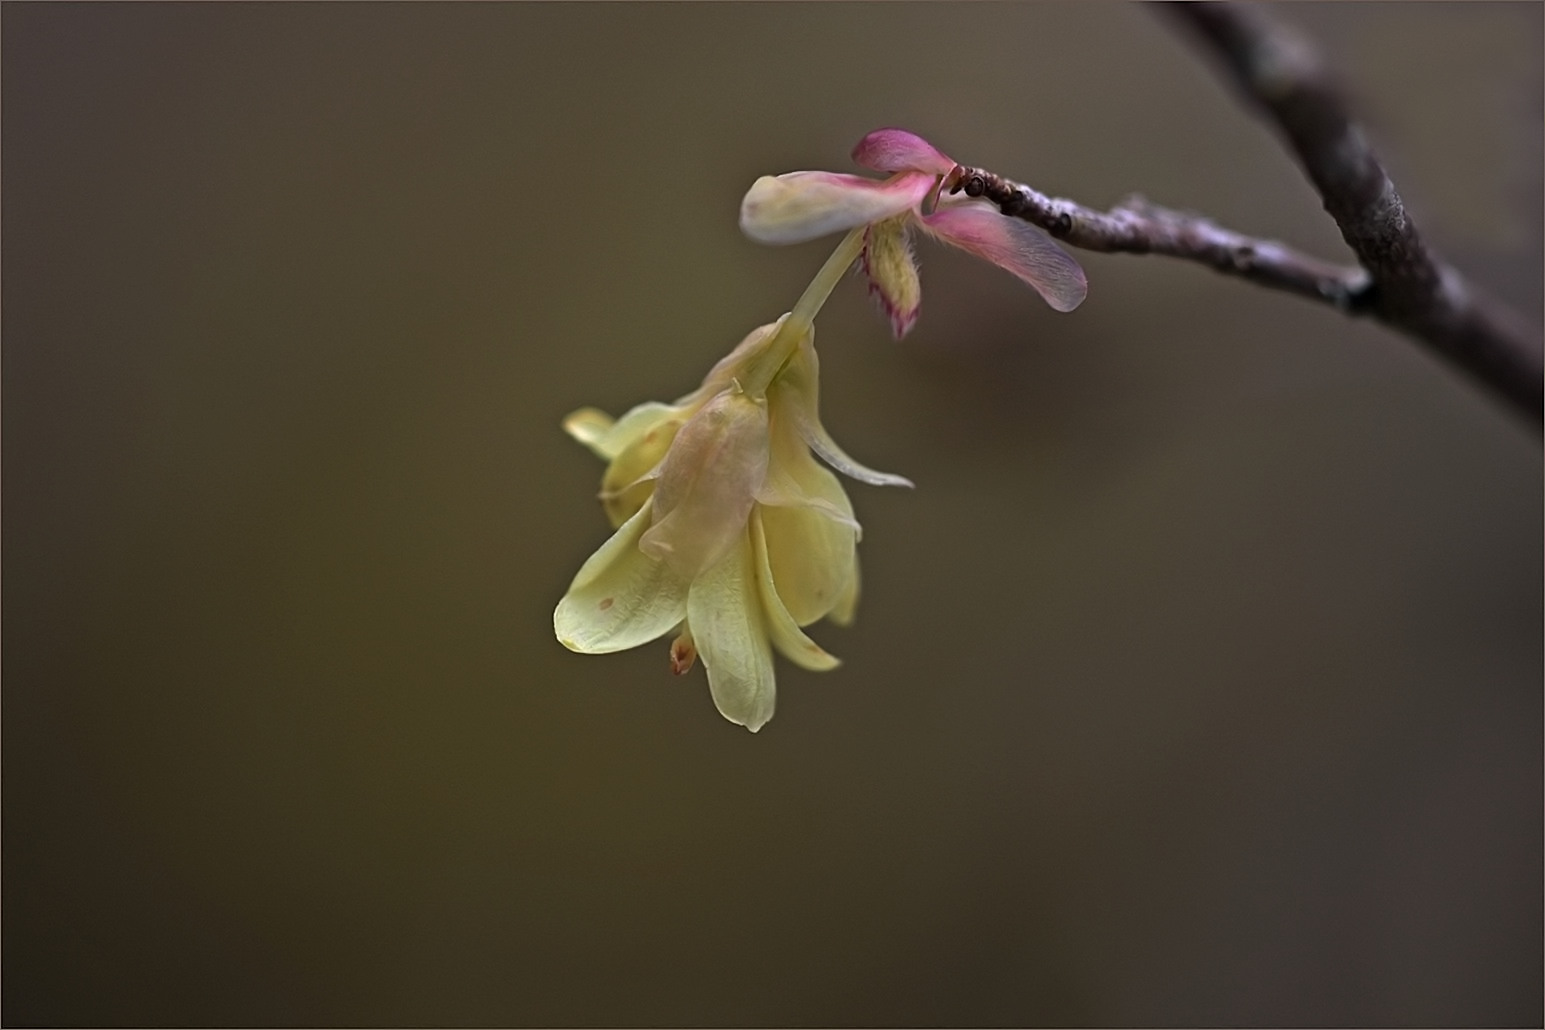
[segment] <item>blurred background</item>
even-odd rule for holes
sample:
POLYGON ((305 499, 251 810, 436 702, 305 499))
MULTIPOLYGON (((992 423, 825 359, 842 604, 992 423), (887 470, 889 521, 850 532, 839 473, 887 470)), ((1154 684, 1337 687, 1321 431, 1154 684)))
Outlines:
MULTIPOLYGON (((15 1024, 1540 1024, 1542 1019, 1542 497, 1540 433, 1391 331, 1170 260, 1084 254, 1090 299, 1066 316, 993 267, 923 241, 924 312, 912 336, 895 343, 856 281, 841 286, 820 320, 825 424, 859 460, 915 479, 915 492, 849 486, 864 527, 865 594, 854 628, 813 630, 846 664, 819 676, 780 662, 778 717, 755 737, 719 718, 701 674, 669 676, 666 643, 603 658, 570 654, 552 639, 551 608, 608 530, 595 498, 601 463, 559 431, 567 411, 678 397, 751 328, 786 311, 835 242, 760 248, 737 233, 738 198, 758 174, 850 166, 848 149, 873 127, 908 126, 957 158, 1101 208, 1132 192, 1342 261, 1346 249, 1294 165, 1169 23, 1136 5, 16 5, 3 10, 4 1022, 15 1024)), ((1541 311, 1542 8, 1469 4, 1283 7, 1345 71, 1371 135, 1424 231, 1445 256, 1535 320, 1541 311)))

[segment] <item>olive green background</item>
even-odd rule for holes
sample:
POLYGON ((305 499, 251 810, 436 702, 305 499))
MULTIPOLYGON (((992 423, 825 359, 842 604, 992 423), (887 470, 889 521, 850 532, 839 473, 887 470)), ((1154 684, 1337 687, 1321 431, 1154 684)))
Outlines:
MULTIPOLYGON (((581 561, 605 539, 595 458, 559 432, 566 411, 677 397, 749 329, 786 311, 835 241, 764 249, 738 235, 738 197, 759 173, 850 168, 848 149, 873 127, 906 125, 958 158, 1102 208, 1133 192, 1340 260, 1346 249, 1292 162, 1169 24, 1138 6, 10 5, 3 8, 4 1022, 15 1024, 1539 1024, 1542 1018, 1542 494, 1539 432, 1384 328, 1169 260, 1081 254, 1091 286, 1083 309, 1059 316, 1001 271, 924 241, 922 321, 895 343, 855 281, 841 286, 819 321, 826 425, 859 460, 915 479, 915 492, 850 486, 862 522, 865 594, 853 629, 814 629, 845 665, 820 676, 779 664, 779 715, 755 737, 717 716, 701 673, 671 678, 664 643, 605 658, 571 655, 553 640, 549 613, 581 561)), ((1422 228, 1450 259, 1536 319, 1541 309, 1541 7, 1469 5, 1280 8, 1326 45, 1422 228)))

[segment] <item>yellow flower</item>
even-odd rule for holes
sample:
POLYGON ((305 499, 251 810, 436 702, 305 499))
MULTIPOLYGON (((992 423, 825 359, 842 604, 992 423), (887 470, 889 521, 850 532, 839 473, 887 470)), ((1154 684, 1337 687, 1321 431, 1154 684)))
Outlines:
POLYGON ((582 653, 608 653, 638 646, 678 630, 670 652, 672 668, 682 673, 701 656, 715 703, 724 717, 755 732, 774 715, 773 648, 808 670, 829 670, 839 663, 801 629, 824 617, 844 625, 852 619, 859 591, 856 546, 860 529, 840 482, 811 452, 847 475, 878 485, 911 485, 904 479, 864 468, 837 447, 820 423, 813 314, 861 246, 861 233, 850 234, 792 314, 754 331, 709 373, 698 390, 672 404, 642 404, 614 422, 596 409, 582 409, 565 419, 565 428, 608 462, 600 496, 616 532, 581 568, 554 613, 555 634, 566 647, 582 653))

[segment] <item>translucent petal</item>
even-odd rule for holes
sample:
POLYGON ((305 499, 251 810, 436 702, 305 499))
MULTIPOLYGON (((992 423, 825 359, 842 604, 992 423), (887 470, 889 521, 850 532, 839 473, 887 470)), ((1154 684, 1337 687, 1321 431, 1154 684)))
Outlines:
POLYGON ((860 264, 868 280, 870 295, 877 301, 889 320, 896 340, 903 338, 918 318, 921 300, 920 280, 906 226, 910 219, 905 215, 872 224, 866 233, 860 264))
MULTIPOLYGON (((802 490, 789 489, 790 479, 783 476, 777 484, 758 493, 757 501, 765 507, 786 507, 807 509, 852 532, 856 539, 861 539, 862 527, 847 508, 841 507, 822 496, 813 496, 802 490)), ((817 471, 830 475, 830 471, 816 464, 817 471)))
POLYGON ((897 128, 884 128, 869 133, 853 148, 852 158, 860 166, 883 172, 895 172, 907 170, 919 170, 934 175, 948 175, 954 168, 956 163, 920 137, 906 130, 897 128))
POLYGON ((1033 287, 1053 309, 1064 312, 1074 310, 1084 299, 1088 289, 1085 274, 1076 261, 1040 229, 1022 221, 1004 216, 990 205, 969 202, 962 204, 942 205, 932 214, 920 219, 924 228, 945 241, 979 256, 1010 272, 1033 287))
POLYGON ((808 625, 828 614, 839 603, 853 577, 859 533, 850 502, 836 476, 816 462, 777 401, 776 391, 770 398, 773 413, 773 456, 769 476, 772 500, 763 500, 752 517, 761 521, 772 583, 796 625, 808 625))
POLYGON ((671 572, 665 564, 642 553, 637 545, 650 520, 650 506, 646 504, 583 564, 554 613, 554 629, 558 640, 567 648, 582 653, 606 653, 623 650, 649 642, 674 629, 686 614, 689 581, 671 572))
POLYGON ((696 650, 707 671, 711 693, 718 710, 725 718, 756 732, 772 718, 775 702, 775 683, 771 649, 756 590, 750 534, 743 533, 735 546, 693 584, 687 603, 687 611, 696 650))
POLYGON ((901 476, 879 472, 863 466, 846 454, 831 438, 820 422, 818 388, 818 359, 809 339, 803 342, 781 374, 778 382, 786 393, 786 408, 800 435, 812 450, 831 466, 849 477, 873 485, 914 486, 910 481, 901 476))
POLYGON ((732 389, 721 393, 698 411, 678 433, 660 469, 653 496, 653 524, 639 541, 643 552, 666 562, 680 575, 690 580, 718 561, 738 537, 744 536, 755 495, 763 487, 769 460, 769 436, 767 403, 732 389))
POLYGON ((814 171, 803 171, 759 178, 745 195, 741 208, 740 222, 743 232, 754 241, 771 244, 793 244, 883 219, 917 208, 934 186, 935 177, 920 173, 905 173, 880 181, 852 175, 814 171))
POLYGON ((751 521, 753 551, 756 564, 756 581, 768 632, 772 643, 784 656, 803 668, 814 671, 826 671, 838 666, 840 662, 803 633, 775 588, 772 570, 768 562, 767 547, 759 512, 754 512, 751 521))

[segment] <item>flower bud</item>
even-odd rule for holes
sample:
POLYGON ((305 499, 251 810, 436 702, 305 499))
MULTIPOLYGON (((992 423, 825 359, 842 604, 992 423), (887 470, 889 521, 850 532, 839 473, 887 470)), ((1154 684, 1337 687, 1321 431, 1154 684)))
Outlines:
POLYGON ((905 217, 897 217, 873 223, 867 230, 861 261, 869 282, 869 294, 877 300, 889 319, 895 338, 900 339, 905 336, 917 319, 921 301, 920 283, 916 263, 908 237, 905 217))

